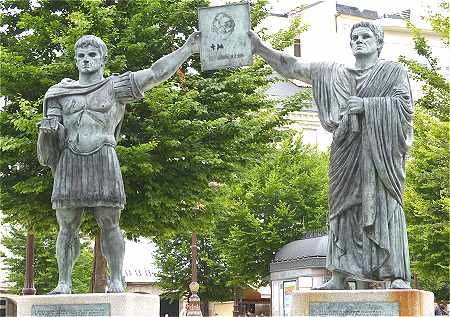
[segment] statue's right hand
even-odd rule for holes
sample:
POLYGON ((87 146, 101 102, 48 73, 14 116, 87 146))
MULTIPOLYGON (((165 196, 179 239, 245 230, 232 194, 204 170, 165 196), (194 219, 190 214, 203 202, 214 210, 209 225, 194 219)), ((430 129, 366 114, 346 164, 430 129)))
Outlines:
POLYGON ((249 37, 251 41, 252 48, 252 52, 253 54, 258 53, 258 52, 262 45, 262 41, 261 39, 254 31, 250 30, 248 32, 249 37))
POLYGON ((39 130, 45 133, 55 133, 58 129, 58 123, 57 119, 53 118, 43 118, 41 122, 40 123, 39 130))
POLYGON ((189 48, 190 47, 192 54, 199 53, 200 49, 200 39, 201 33, 197 31, 195 31, 190 35, 186 41, 186 46, 187 44, 189 48))

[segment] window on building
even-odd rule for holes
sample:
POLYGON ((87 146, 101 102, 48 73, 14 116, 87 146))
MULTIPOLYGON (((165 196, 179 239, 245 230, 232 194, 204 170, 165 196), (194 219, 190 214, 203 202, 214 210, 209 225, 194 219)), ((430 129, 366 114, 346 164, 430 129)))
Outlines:
POLYGON ((297 291, 297 281, 295 280, 291 280, 287 281, 283 281, 283 317, 287 317, 291 316, 291 310, 293 298, 293 294, 296 289, 297 291))
POLYGON ((295 38, 297 39, 294 39, 294 56, 299 57, 301 57, 301 40, 299 38, 295 38))

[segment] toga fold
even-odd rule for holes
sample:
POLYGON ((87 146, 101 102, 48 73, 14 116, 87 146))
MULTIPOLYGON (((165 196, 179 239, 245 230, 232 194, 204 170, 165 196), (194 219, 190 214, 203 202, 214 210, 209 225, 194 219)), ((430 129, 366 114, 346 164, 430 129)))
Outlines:
POLYGON ((413 107, 407 71, 397 62, 379 61, 368 69, 360 70, 352 69, 336 63, 311 63, 311 75, 314 99, 317 105, 322 126, 328 131, 333 133, 333 141, 331 146, 329 174, 329 242, 327 260, 328 270, 343 272, 362 280, 389 280, 399 278, 409 282, 410 276, 408 245, 402 197, 405 183, 405 164, 407 151, 412 142, 412 129, 413 107), (363 99, 364 112, 359 115, 360 132, 352 132, 347 103, 350 96, 357 96, 363 99))

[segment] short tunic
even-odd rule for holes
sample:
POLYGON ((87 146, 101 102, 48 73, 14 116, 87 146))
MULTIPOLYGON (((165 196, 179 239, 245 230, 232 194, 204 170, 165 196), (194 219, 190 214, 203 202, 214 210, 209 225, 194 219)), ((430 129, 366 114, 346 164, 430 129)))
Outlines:
MULTIPOLYGON (((87 90, 87 93, 79 93, 70 91, 48 99, 44 108, 46 117, 56 117, 64 127, 65 131, 64 149, 62 151, 54 173, 54 180, 52 196, 52 205, 53 209, 95 207, 109 207, 123 209, 126 202, 126 197, 119 162, 115 151, 116 141, 125 110, 125 104, 134 101, 143 97, 142 92, 138 90, 132 73, 127 73, 106 79, 104 84, 98 84, 98 88, 87 90)), ((78 90, 77 82, 73 84, 78 90)))
POLYGON ((52 196, 52 205, 54 209, 77 207, 97 207, 101 206, 118 208, 123 209, 126 202, 126 199, 119 162, 114 147, 106 145, 101 147, 98 151, 89 155, 78 155, 68 148, 64 149, 54 175, 54 182, 52 196))

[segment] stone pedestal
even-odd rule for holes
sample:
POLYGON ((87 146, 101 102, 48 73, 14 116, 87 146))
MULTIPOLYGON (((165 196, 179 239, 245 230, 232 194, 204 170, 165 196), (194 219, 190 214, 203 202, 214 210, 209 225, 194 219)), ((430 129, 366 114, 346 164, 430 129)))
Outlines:
POLYGON ((324 291, 296 291, 293 298, 291 316, 434 316, 434 294, 430 292, 412 289, 409 290, 356 290, 324 291))
POLYGON ((128 293, 112 294, 106 294, 92 293, 90 294, 52 295, 16 296, 4 296, 10 298, 16 302, 17 306, 17 316, 49 316, 53 317, 78 316, 144 316, 159 317, 160 305, 159 296, 155 295, 128 293))

